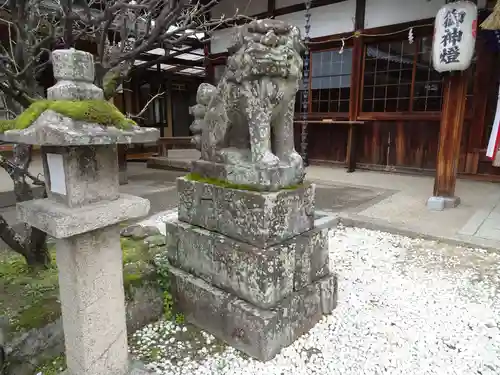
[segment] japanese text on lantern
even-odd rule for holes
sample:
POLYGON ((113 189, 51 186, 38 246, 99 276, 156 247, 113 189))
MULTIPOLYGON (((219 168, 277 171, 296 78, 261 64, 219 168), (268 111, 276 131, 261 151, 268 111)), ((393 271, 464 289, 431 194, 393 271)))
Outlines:
POLYGON ((460 54, 460 43, 462 42, 463 34, 461 27, 465 19, 466 11, 455 9, 448 9, 445 14, 442 21, 443 23, 444 33, 441 37, 441 46, 440 61, 445 64, 458 63, 460 54))
POLYGON ((470 2, 459 2, 461 3, 448 4, 441 8, 437 15, 435 23, 435 31, 433 49, 433 64, 435 69, 440 72, 467 69, 470 65, 474 53, 477 19, 477 9, 476 5, 470 2))

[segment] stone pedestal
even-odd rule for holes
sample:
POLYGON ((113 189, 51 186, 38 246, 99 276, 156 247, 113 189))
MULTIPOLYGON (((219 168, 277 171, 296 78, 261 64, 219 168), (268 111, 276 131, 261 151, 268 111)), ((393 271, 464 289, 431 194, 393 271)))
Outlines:
POLYGON ((436 211, 442 211, 446 209, 453 208, 457 207, 460 203, 461 201, 459 197, 449 197, 437 196, 433 196, 428 199, 427 203, 427 207, 429 210, 436 211))
POLYGON ((178 216, 180 220, 210 230, 218 232, 232 238, 258 246, 264 247, 284 241, 313 228, 314 214, 314 201, 315 189, 314 185, 306 183, 297 188, 265 193, 261 192, 223 188, 219 186, 189 180, 185 178, 178 178, 177 183, 179 198, 178 216))
POLYGON ((304 182, 304 165, 301 157, 295 150, 293 133, 294 101, 302 74, 302 46, 299 29, 282 21, 266 19, 253 21, 239 30, 231 49, 225 76, 217 87, 202 83, 197 92, 197 104, 190 109, 195 119, 190 128, 193 134, 192 141, 201 152, 201 159, 192 162, 192 176, 178 179, 179 206, 178 221, 167 224, 167 251, 173 283, 173 291, 187 319, 249 355, 264 361, 270 359, 317 323, 324 314, 329 314, 336 306, 337 280, 329 268, 327 228, 335 224, 337 219, 330 217, 318 218, 314 211, 315 186, 304 182))
POLYGON ((178 221, 167 222, 167 249, 174 292, 187 319, 247 354, 260 360, 266 361, 273 358, 282 348, 289 345, 315 325, 324 315, 332 312, 336 305, 337 291, 337 276, 330 274, 328 250, 328 229, 337 223, 336 217, 314 215, 315 186, 309 183, 296 188, 271 192, 257 192, 226 188, 202 182, 179 178, 177 184, 179 195, 178 221))
POLYGON ((260 190, 267 191, 276 191, 290 186, 299 184, 303 181, 304 175, 304 170, 291 165, 281 165, 271 168, 263 169, 252 163, 248 162, 239 162, 234 164, 222 163, 217 163, 200 159, 192 163, 191 171, 205 178, 212 178, 227 181, 233 184, 242 185, 250 185, 260 190))
MULTIPOLYGON (((117 149, 117 144, 147 141, 153 141, 160 136, 156 129, 147 130, 134 127, 125 131, 93 123, 77 121, 48 110, 40 115, 31 126, 24 130, 6 132, 3 136, 4 140, 41 145, 46 186, 48 198, 19 203, 18 216, 20 220, 46 232, 56 239, 57 262, 59 273, 60 296, 68 370, 66 375, 125 375, 130 373, 139 374, 138 370, 131 367, 128 356, 127 337, 119 222, 144 216, 149 212, 149 201, 138 197, 120 194, 117 149)), ((81 51, 69 50, 53 51, 54 70, 58 83, 49 90, 49 98, 55 100, 73 100, 100 99, 103 91, 92 84, 94 77, 93 55, 81 51)))

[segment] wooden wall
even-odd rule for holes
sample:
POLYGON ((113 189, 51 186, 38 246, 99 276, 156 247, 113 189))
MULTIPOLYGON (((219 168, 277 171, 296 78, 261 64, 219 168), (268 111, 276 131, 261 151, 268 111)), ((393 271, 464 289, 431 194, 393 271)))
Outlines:
MULTIPOLYGON (((427 121, 403 120, 396 121, 386 120, 375 120, 357 126, 356 135, 356 159, 358 166, 376 169, 388 168, 392 170, 396 169, 400 171, 409 170, 431 170, 435 168, 437 152, 437 143, 439 131, 439 120, 427 121)), ((308 137, 308 155, 311 163, 321 163, 342 164, 346 163, 349 125, 345 124, 310 124, 307 129, 308 137)), ((297 124, 295 136, 296 149, 300 149, 301 124, 297 124)))
MULTIPOLYGON (((381 112, 364 113, 360 112, 363 82, 363 67, 358 75, 353 66, 351 92, 351 108, 356 107, 349 115, 349 119, 355 121, 364 121, 365 123, 356 127, 355 138, 355 157, 358 167, 374 169, 418 173, 431 173, 436 167, 441 112, 415 112, 401 113, 381 112)), ((464 123, 459 156, 458 173, 468 176, 488 180, 497 180, 500 176, 500 170, 491 166, 491 161, 484 157, 496 106, 498 83, 498 54, 487 46, 485 38, 480 33, 476 47, 476 64, 469 72, 471 89, 467 98, 466 119, 464 123)), ((307 128, 308 138, 308 154, 310 163, 345 164, 348 151, 348 133, 349 125, 332 123, 310 123, 307 128)), ((309 119, 329 118, 335 120, 345 120, 344 114, 334 113, 317 114, 309 112, 309 119)), ((296 126, 296 147, 300 150, 300 122, 296 126)), ((377 32, 394 30, 398 25, 378 29, 377 32)), ((300 121, 300 113, 295 118, 300 121)))

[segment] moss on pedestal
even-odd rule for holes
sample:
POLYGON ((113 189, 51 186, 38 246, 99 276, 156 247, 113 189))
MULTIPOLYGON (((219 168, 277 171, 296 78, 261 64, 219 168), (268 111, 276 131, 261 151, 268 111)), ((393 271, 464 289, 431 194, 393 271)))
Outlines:
MULTIPOLYGON (((212 178, 204 177, 196 173, 190 173, 185 176, 186 180, 192 181, 210 184, 220 187, 234 189, 238 190, 255 191, 260 191, 263 190, 256 187, 257 186, 242 184, 235 184, 228 181, 212 178)), ((299 185, 291 185, 283 188, 280 190, 293 190, 297 189, 303 185, 301 184, 299 185)))
POLYGON ((145 244, 143 240, 135 240, 127 238, 121 238, 121 244, 123 252, 123 275, 125 295, 127 299, 131 298, 134 290, 143 286, 148 283, 156 283, 156 271, 153 265, 152 256, 149 247, 145 244))
POLYGON ((102 100, 84 100, 80 101, 62 100, 41 100, 34 102, 22 113, 15 120, 6 120, 0 121, 0 133, 10 130, 22 130, 28 128, 45 110, 51 110, 62 115, 78 121, 85 121, 93 123, 97 123, 106 126, 112 126, 122 130, 131 129, 136 123, 132 120, 126 117, 118 108, 108 101, 102 100))

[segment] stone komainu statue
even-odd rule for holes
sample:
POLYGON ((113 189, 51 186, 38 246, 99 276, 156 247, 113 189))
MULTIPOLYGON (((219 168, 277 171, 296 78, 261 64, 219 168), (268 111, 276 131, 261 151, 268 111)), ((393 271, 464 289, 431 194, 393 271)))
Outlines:
MULTIPOLYGON (((191 107, 191 113, 195 119, 190 128, 193 134, 193 142, 200 151, 202 160, 218 164, 231 165, 277 171, 267 183, 281 186, 302 181, 304 174, 302 157, 295 151, 293 122, 295 98, 302 75, 303 64, 301 54, 304 49, 298 28, 277 20, 257 20, 239 27, 229 51, 229 56, 226 70, 217 87, 206 83, 200 85, 197 94, 197 105, 191 107)), ((237 182, 246 182, 239 178, 237 182)))

